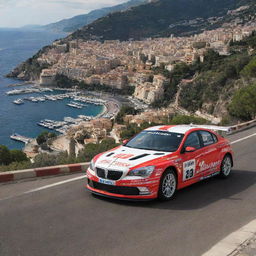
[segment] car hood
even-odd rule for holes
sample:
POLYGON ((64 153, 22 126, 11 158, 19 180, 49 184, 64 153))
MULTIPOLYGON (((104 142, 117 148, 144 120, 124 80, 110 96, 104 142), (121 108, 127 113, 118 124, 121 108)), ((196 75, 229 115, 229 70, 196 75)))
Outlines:
POLYGON ((113 150, 102 154, 96 161, 95 166, 99 168, 101 168, 120 171, 126 172, 130 169, 146 162, 154 160, 162 157, 171 154, 170 152, 164 152, 149 150, 140 149, 125 147, 126 146, 121 146, 113 150))

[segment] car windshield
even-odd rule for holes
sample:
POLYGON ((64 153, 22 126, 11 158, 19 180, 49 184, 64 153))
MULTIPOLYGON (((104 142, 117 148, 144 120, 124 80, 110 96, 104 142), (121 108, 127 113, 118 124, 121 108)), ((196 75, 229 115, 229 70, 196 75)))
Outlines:
POLYGON ((126 144, 123 146, 140 149, 151 150, 169 152, 173 152, 177 150, 184 136, 183 134, 167 132, 165 131, 143 131, 133 138, 126 144))

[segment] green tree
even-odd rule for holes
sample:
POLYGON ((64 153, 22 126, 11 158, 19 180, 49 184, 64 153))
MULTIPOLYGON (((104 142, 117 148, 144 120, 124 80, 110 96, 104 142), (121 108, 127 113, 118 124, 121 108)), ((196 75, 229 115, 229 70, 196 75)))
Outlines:
POLYGON ((80 151, 78 155, 77 160, 79 162, 85 162, 89 161, 95 156, 100 153, 107 151, 119 145, 120 144, 116 144, 114 139, 110 138, 107 138, 103 140, 102 139, 101 143, 95 144, 92 143, 86 144, 84 150, 80 151))
POLYGON ((53 138, 57 136, 55 133, 52 133, 50 132, 45 131, 43 132, 42 133, 38 135, 37 139, 36 139, 38 144, 41 145, 47 142, 48 139, 53 138))
POLYGON ((2 145, 0 145, 0 165, 7 165, 11 163, 12 161, 11 155, 9 150, 6 146, 2 145))
POLYGON ((183 124, 192 124, 190 123, 197 124, 207 124, 207 120, 205 120, 205 119, 193 116, 182 115, 178 115, 176 116, 172 119, 171 124, 176 124, 174 125, 183 124))
POLYGON ((123 119, 125 115, 135 115, 139 112, 137 110, 130 106, 124 105, 126 106, 122 106, 116 118, 116 122, 120 124, 122 124, 124 122, 123 119))
POLYGON ((28 161, 28 159, 25 153, 20 150, 11 150, 10 153, 12 162, 19 162, 28 161))
POLYGON ((241 72, 241 76, 242 75, 246 77, 256 77, 256 57, 254 57, 243 69, 241 72))
POLYGON ((249 86, 248 86, 237 91, 234 96, 228 108, 230 115, 241 119, 245 121, 253 119, 256 117, 256 84, 253 85, 249 86))

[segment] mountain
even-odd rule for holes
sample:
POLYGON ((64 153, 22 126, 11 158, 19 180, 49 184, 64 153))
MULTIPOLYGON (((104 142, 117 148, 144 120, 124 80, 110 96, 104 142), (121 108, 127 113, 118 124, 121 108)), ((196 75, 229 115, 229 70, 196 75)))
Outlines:
POLYGON ((34 25, 30 24, 32 25, 26 25, 22 27, 21 27, 17 29, 24 30, 41 30, 42 26, 40 25, 34 25))
POLYGON ((137 6, 145 2, 148 2, 148 0, 130 0, 130 1, 114 6, 95 10, 83 15, 79 15, 69 19, 65 19, 58 22, 49 24, 41 27, 41 29, 49 30, 57 32, 72 32, 85 26, 102 17, 111 13, 119 11, 123 11, 129 9, 130 7, 137 6))
POLYGON ((182 35, 187 35, 200 32, 206 29, 214 28, 222 24, 228 19, 227 14, 229 10, 234 10, 241 6, 256 3, 252 0, 155 0, 143 5, 141 5, 131 8, 124 12, 119 12, 111 13, 78 30, 72 34, 69 38, 76 39, 96 39, 105 40, 120 39, 118 40, 141 39, 151 37, 164 37, 173 34, 177 36, 182 35))

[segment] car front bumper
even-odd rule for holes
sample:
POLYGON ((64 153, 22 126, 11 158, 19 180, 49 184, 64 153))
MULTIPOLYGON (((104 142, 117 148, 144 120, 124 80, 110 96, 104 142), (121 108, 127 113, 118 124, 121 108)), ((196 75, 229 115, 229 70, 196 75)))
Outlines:
POLYGON ((158 197, 159 178, 133 179, 130 180, 126 179, 115 181, 114 185, 100 183, 100 178, 97 177, 94 172, 89 169, 88 168, 87 173, 88 183, 86 187, 90 191, 95 194, 100 195, 107 197, 122 199, 141 200, 154 199, 158 197))

